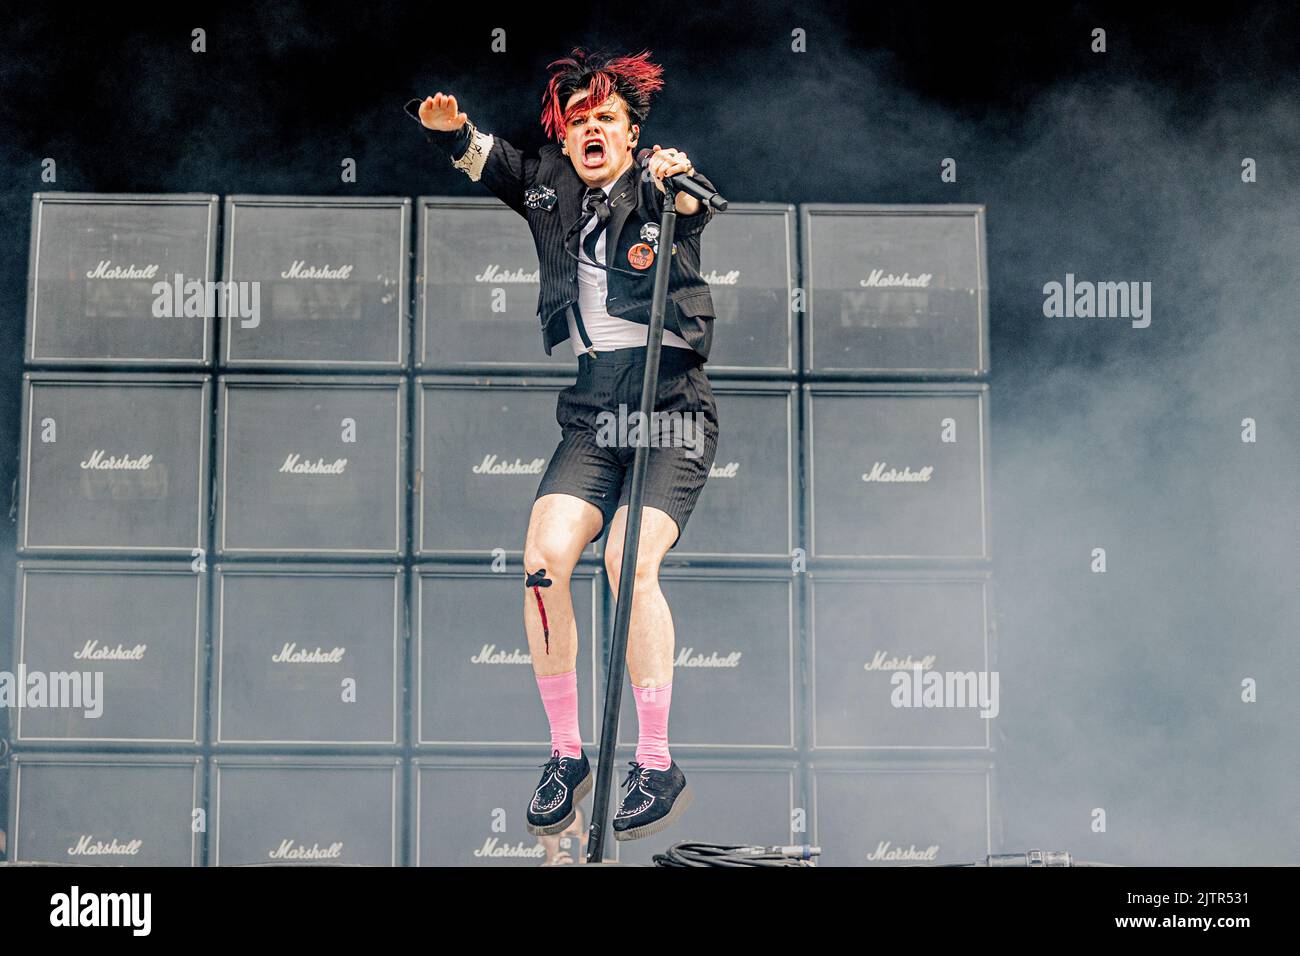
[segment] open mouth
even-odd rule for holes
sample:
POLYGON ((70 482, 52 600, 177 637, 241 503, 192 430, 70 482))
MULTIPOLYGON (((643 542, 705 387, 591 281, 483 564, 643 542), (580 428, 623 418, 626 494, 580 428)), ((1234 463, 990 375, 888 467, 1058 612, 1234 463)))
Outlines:
POLYGON ((604 144, 598 140, 592 140, 585 144, 583 151, 583 163, 586 168, 594 168, 603 165, 606 157, 604 144))

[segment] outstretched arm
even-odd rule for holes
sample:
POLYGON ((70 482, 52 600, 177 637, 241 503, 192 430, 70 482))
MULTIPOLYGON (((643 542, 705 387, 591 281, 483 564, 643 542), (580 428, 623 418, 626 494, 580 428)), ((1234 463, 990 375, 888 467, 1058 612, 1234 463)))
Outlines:
POLYGON ((439 92, 419 102, 418 119, 427 132, 427 138, 451 156, 454 167, 462 170, 474 181, 482 181, 492 193, 521 215, 527 215, 523 192, 535 181, 538 162, 536 158, 526 156, 502 138, 478 130, 465 113, 461 111, 454 96, 439 92))

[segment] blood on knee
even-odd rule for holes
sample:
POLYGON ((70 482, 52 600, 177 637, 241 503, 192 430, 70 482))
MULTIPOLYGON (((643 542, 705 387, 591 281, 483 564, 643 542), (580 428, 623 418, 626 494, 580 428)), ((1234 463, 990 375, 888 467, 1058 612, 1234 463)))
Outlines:
POLYGON ((541 568, 534 572, 527 572, 525 587, 532 589, 535 596, 543 628, 546 654, 549 654, 549 628, 544 604, 541 593, 541 588, 551 586, 552 581, 545 576, 545 568, 541 568))

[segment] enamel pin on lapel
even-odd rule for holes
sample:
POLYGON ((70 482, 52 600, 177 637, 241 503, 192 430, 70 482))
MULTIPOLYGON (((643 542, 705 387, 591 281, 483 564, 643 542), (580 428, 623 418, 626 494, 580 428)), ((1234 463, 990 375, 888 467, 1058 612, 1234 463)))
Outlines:
POLYGON ((642 241, 649 244, 653 251, 657 253, 658 247, 658 239, 660 232, 660 227, 658 223, 650 222, 645 222, 640 229, 639 237, 642 241))
POLYGON ((551 187, 543 185, 530 187, 525 192, 525 205, 529 208, 536 209, 540 208, 549 211, 553 209, 557 202, 556 192, 551 187))

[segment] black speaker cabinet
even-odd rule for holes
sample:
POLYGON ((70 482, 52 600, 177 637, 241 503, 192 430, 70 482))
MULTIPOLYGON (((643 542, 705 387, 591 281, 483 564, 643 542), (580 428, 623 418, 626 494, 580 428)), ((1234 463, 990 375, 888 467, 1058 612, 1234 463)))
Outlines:
POLYGON ((806 506, 811 558, 896 560, 961 560, 983 562, 990 558, 988 506, 988 386, 982 383, 893 384, 836 382, 804 385, 804 431, 807 489, 806 506))
MULTIPOLYGON (((673 615, 675 644, 672 685, 670 746, 691 750, 766 753, 789 751, 797 746, 795 689, 797 672, 794 580, 788 570, 754 568, 742 570, 699 569, 681 570, 663 568, 659 583, 673 615)), ((636 744, 638 727, 630 670, 622 691, 619 743, 636 744)), ((605 681, 602 677, 600 699, 603 705, 605 681)), ((602 655, 602 675, 608 653, 602 655)), ((611 612, 616 605, 611 593, 611 612)))
POLYGON ((796 366, 797 324, 793 289, 797 285, 795 243, 795 209, 792 205, 775 203, 730 203, 725 213, 715 215, 701 235, 701 274, 710 287, 715 314, 713 339, 707 368, 711 376, 745 375, 792 376, 796 366))
MULTIPOLYGON (((545 756, 550 740, 549 726, 534 676, 533 661, 524 629, 524 602, 536 600, 523 586, 524 574, 521 561, 503 563, 501 573, 454 566, 418 565, 413 587, 414 672, 412 683, 417 721, 417 743, 422 746, 526 746, 545 756)), ((604 574, 581 567, 574 571, 571 590, 578 638, 577 670, 582 734, 593 735, 597 712, 593 697, 593 662, 601 646, 601 589, 606 588, 604 574)))
POLYGON ((248 308, 222 321, 221 358, 224 365, 233 368, 303 367, 323 371, 358 369, 378 372, 405 368, 407 355, 408 267, 410 200, 398 197, 323 198, 319 197, 231 196, 226 199, 224 280, 242 295, 255 288, 257 309, 248 308))
POLYGON ((70 560, 19 561, 17 574, 14 667, 48 676, 49 704, 57 696, 92 706, 18 707, 13 714, 14 739, 24 744, 47 747, 57 743, 89 745, 126 744, 197 745, 200 741, 200 708, 204 683, 207 574, 194 571, 191 562, 117 562, 70 560))
POLYGON ((401 762, 395 758, 365 757, 285 757, 220 755, 212 758, 210 776, 212 821, 209 866, 300 863, 396 866, 401 863, 401 762))
POLYGON ((812 842, 822 848, 820 866, 910 866, 984 861, 993 844, 991 815, 992 773, 988 766, 917 767, 897 765, 866 768, 846 768, 814 765, 811 771, 814 826, 812 842))
POLYGON ((217 565, 215 601, 214 741, 220 745, 253 744, 265 746, 394 746, 401 742, 399 711, 402 684, 405 588, 400 566, 296 565, 217 565))
POLYGON ((561 342, 546 356, 538 313, 540 288, 539 267, 535 247, 527 224, 511 209, 493 197, 448 198, 420 196, 415 304, 416 368, 425 371, 466 371, 535 372, 576 375, 577 359, 570 341, 561 342))
POLYGON ((349 558, 401 557, 405 547, 406 484, 405 461, 406 381, 396 377, 301 376, 223 375, 219 384, 216 548, 222 555, 255 556, 277 555, 349 558))
POLYGON ((202 833, 194 824, 202 807, 202 765, 200 757, 133 754, 55 756, 22 753, 11 758, 9 856, 12 861, 114 866, 199 866, 202 833))
POLYGON ((18 544, 20 552, 31 554, 59 552, 188 554, 206 545, 211 377, 198 374, 152 374, 29 372, 24 375, 18 544))
POLYGON ((807 576, 808 594, 806 628, 810 678, 811 746, 818 751, 865 752, 990 749, 992 737, 991 726, 999 711, 1000 685, 995 685, 988 572, 928 571, 853 572, 813 570, 807 576), (951 691, 950 698, 939 695, 939 677, 951 691), (929 694, 931 702, 941 702, 946 706, 925 706, 929 694))
POLYGON ((808 204, 800 206, 807 315, 804 325, 804 371, 826 377, 897 376, 978 376, 988 373, 988 287, 983 205, 903 205, 808 204))
POLYGON ((215 312, 207 308, 216 262, 217 196, 198 194, 153 195, 46 192, 33 194, 25 359, 31 365, 64 366, 73 364, 174 366, 210 366, 215 312))

